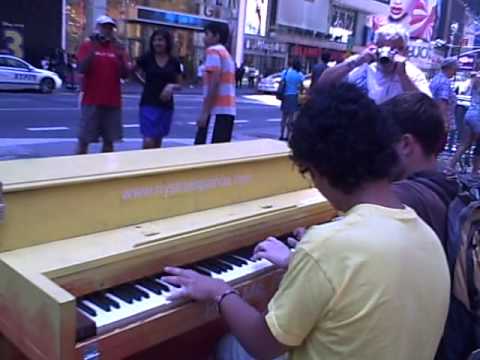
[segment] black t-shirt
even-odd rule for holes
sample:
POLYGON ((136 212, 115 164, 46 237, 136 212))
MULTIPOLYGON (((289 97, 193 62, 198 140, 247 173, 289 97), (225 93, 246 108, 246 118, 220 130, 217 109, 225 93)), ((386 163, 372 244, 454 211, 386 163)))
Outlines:
POLYGON ((170 57, 166 64, 162 67, 158 66, 154 56, 150 54, 146 54, 138 59, 137 63, 140 69, 142 69, 145 74, 145 84, 140 103, 140 105, 161 106, 173 109, 173 99, 166 102, 160 99, 160 95, 166 85, 172 83, 176 83, 178 75, 181 74, 181 67, 178 59, 170 57))

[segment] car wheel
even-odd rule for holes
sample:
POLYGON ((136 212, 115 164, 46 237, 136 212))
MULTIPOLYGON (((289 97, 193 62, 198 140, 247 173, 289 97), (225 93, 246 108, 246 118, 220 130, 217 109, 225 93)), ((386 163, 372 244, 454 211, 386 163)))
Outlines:
POLYGON ((44 94, 50 93, 54 90, 55 86, 53 79, 49 78, 45 78, 41 80, 40 85, 40 92, 44 94))

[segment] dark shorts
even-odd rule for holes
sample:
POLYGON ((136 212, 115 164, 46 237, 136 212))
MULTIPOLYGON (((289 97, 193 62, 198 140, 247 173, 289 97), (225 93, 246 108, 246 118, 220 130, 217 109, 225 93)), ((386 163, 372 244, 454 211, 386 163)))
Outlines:
POLYGON ((210 122, 212 117, 210 117, 207 123, 207 126, 202 128, 197 128, 197 131, 194 143, 196 145, 200 144, 213 143, 230 142, 232 135, 235 117, 232 115, 216 115, 214 118, 213 130, 211 130, 211 136, 209 136, 209 129, 211 126, 210 122))
POLYGON ((173 110, 157 106, 142 105, 140 108, 140 128, 142 135, 146 138, 156 139, 158 140, 163 138, 169 134, 171 126, 173 114, 173 110))
POLYGON ((285 95, 283 100, 282 101, 281 106, 281 110, 283 113, 288 115, 296 113, 299 110, 298 95, 285 95))
POLYGON ((98 142, 100 137, 107 142, 113 142, 122 139, 123 131, 121 117, 121 108, 104 106, 88 105, 82 105, 81 110, 81 114, 79 127, 78 138, 85 143, 98 142))

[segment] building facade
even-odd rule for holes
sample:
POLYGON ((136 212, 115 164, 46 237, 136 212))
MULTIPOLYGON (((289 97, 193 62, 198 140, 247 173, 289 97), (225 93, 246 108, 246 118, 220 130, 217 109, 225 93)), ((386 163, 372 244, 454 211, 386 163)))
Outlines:
POLYGON ((244 63, 258 69, 263 76, 284 69, 294 59, 300 59, 304 72, 309 72, 318 61, 323 52, 328 51, 331 55, 333 61, 341 61, 353 52, 359 52, 367 40, 367 16, 371 14, 386 14, 388 10, 388 0, 300 0, 296 1, 284 0, 246 0, 244 63))
MULTIPOLYGON (((67 15, 68 23, 67 30, 68 34, 67 47, 70 52, 74 52, 85 38, 94 31, 95 20, 99 15, 107 14, 117 21, 117 36, 125 45, 133 59, 148 51, 149 38, 154 31, 159 28, 167 28, 171 33, 174 40, 175 55, 179 58, 184 67, 184 71, 187 78, 194 79, 200 61, 204 58, 203 29, 208 22, 223 22, 229 24, 232 34, 232 39, 236 38, 236 23, 238 7, 236 0, 119 0, 67 0, 68 11, 67 15)), ((235 40, 229 44, 233 47, 235 40)))
POLYGON ((15 0, 15 2, 9 1, 0 1, 0 52, 12 54, 25 59, 30 62, 35 66, 39 66, 42 58, 46 56, 53 56, 57 49, 63 48, 65 42, 64 15, 64 2, 61 0, 49 0, 48 6, 45 6, 45 2, 41 0, 15 0))

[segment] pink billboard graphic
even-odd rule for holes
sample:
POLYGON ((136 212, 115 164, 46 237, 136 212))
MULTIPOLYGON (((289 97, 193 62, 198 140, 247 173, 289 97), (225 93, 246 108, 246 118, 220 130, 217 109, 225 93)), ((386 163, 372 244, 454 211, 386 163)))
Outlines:
POLYGON ((401 23, 409 30, 411 39, 422 39, 427 41, 431 40, 436 19, 437 7, 437 0, 390 0, 390 10, 388 16, 373 16, 373 29, 376 30, 381 26, 391 22, 401 23))

